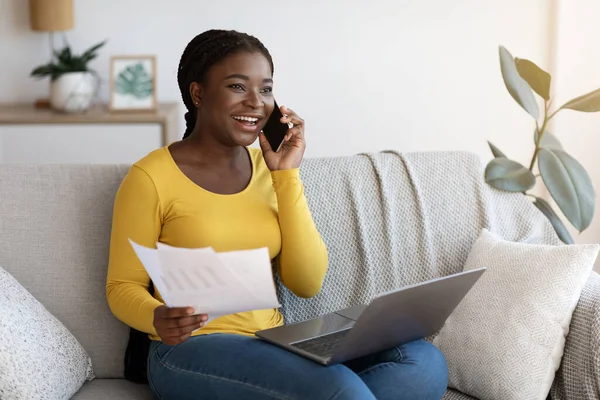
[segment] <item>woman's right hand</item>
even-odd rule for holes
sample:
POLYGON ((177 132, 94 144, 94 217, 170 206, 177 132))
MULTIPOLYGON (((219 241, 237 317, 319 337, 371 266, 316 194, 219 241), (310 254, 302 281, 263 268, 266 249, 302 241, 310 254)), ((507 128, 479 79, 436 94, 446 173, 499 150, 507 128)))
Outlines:
POLYGON ((155 308, 153 324, 157 332, 164 344, 172 346, 182 343, 190 337, 193 331, 202 327, 208 318, 206 314, 191 315, 195 312, 191 307, 172 308, 162 305, 155 308))

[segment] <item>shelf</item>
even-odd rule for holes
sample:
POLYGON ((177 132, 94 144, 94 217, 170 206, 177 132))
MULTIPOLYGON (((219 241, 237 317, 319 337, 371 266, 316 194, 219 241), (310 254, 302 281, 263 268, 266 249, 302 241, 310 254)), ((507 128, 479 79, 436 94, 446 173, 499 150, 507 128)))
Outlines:
POLYGON ((108 105, 102 104, 95 105, 83 113, 64 113, 45 108, 36 108, 31 104, 0 104, 0 125, 63 124, 144 124, 153 123, 160 124, 163 132, 163 145, 167 144, 177 136, 181 136, 177 132, 178 121, 181 117, 178 112, 178 103, 161 103, 156 110, 151 111, 123 112, 109 111, 108 105))

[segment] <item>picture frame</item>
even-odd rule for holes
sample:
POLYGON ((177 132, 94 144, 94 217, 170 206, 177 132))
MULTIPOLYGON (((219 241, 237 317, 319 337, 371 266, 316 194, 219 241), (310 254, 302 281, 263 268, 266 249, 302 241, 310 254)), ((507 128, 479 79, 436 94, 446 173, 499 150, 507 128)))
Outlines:
POLYGON ((158 107, 157 103, 156 84, 156 56, 152 55, 120 55, 110 57, 109 98, 109 110, 113 112, 133 112, 156 111, 158 107))

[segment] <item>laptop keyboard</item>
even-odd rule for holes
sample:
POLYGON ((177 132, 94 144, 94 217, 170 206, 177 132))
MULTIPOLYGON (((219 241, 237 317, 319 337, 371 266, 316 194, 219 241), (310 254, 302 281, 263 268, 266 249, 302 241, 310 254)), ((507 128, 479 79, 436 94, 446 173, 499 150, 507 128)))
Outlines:
POLYGON ((328 358, 332 356, 336 348, 339 344, 346 336, 350 331, 350 329, 346 329, 338 332, 299 342, 293 343, 290 345, 307 352, 324 358, 328 358))

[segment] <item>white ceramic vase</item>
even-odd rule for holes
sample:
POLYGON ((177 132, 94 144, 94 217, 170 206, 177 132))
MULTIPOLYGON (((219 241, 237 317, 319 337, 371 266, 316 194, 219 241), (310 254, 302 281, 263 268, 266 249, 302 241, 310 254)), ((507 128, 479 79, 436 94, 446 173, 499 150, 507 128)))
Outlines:
POLYGON ((60 111, 72 113, 81 112, 87 110, 90 106, 96 91, 97 81, 94 75, 89 72, 70 72, 62 75, 55 80, 51 82, 50 95, 50 102, 53 109, 60 111))

